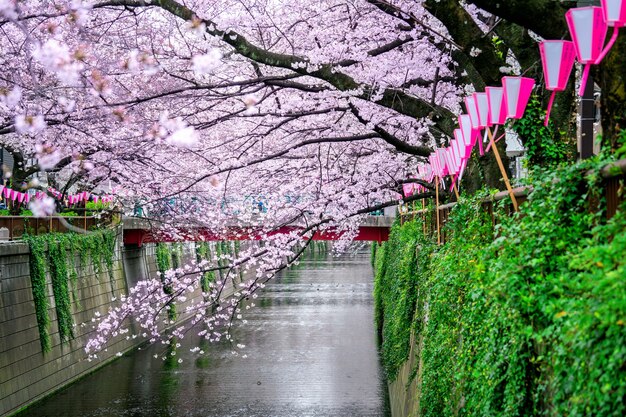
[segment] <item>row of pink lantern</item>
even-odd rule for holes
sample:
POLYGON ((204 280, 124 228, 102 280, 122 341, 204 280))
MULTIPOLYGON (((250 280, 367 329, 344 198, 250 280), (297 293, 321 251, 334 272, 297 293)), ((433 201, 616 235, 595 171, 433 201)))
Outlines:
POLYGON ((13 201, 17 201, 20 203, 24 202, 26 203, 30 202, 30 196, 28 193, 24 193, 5 187, 0 186, 0 192, 4 197, 5 199, 13 201))
POLYGON ((552 92, 550 99, 544 124, 547 126, 551 109, 556 92, 565 90, 568 81, 575 61, 585 65, 578 94, 582 96, 586 87, 591 65, 596 65, 600 63, 617 40, 619 28, 626 25, 626 0, 602 0, 602 7, 593 6, 569 9, 565 16, 573 41, 559 40, 545 40, 540 43, 540 48, 546 88, 552 92), (607 45, 604 44, 609 27, 613 27, 613 33, 607 45))
MULTIPOLYGON (((490 127, 505 124, 507 119, 520 119, 523 115, 535 84, 534 79, 525 77, 502 77, 502 87, 487 87, 485 92, 475 93, 465 99, 465 103, 468 114, 463 114, 458 117, 459 128, 454 131, 454 137, 447 148, 437 148, 434 153, 429 156, 428 172, 432 172, 434 176, 441 178, 448 176, 453 177, 452 186, 462 177, 473 148, 478 142, 480 155, 484 155, 483 142, 481 138, 481 130, 485 128, 485 133, 491 136, 490 127)), ((422 179, 427 180, 422 175, 422 179)))
MULTIPOLYGON (((94 195, 86 191, 80 193, 72 195, 67 195, 66 197, 68 204, 73 205, 85 201, 91 200, 96 203, 100 201, 104 203, 111 202, 113 201, 114 197, 110 195, 99 197, 101 196, 94 195)), ((55 198, 60 199, 64 196, 61 192, 51 187, 47 191, 55 197, 55 198)), ((36 192, 36 198, 41 198, 46 194, 42 192, 36 192)))
MULTIPOLYGON (((436 177, 443 179, 446 175, 453 177, 453 187, 456 181, 461 179, 474 146, 478 141, 480 156, 484 155, 483 142, 480 138, 480 132, 483 128, 491 140, 487 152, 493 142, 490 127, 505 124, 507 119, 519 119, 523 116, 535 83, 532 78, 522 77, 502 77, 502 87, 486 87, 485 92, 479 92, 465 98, 467 113, 459 116, 459 128, 454 131, 454 137, 447 148, 438 148, 429 158, 429 163, 418 166, 418 178, 430 182, 436 177)), ((573 41, 557 40, 543 40, 539 45, 542 61, 546 89, 552 92, 548 105, 544 124, 547 125, 556 92, 565 90, 575 61, 585 64, 579 94, 583 96, 591 65, 599 64, 616 41, 619 28, 626 25, 626 0, 602 0, 602 7, 586 7, 570 9, 565 15, 573 41), (608 44, 603 46, 609 26, 614 28, 613 34, 608 44)), ((408 184, 404 186, 405 196, 424 189, 420 186, 408 184)), ((502 172, 507 183, 506 174, 502 172)))
MULTIPOLYGON (((34 199, 42 199, 47 193, 37 191, 34 195, 33 195, 15 190, 8 187, 0 186, 0 195, 5 197, 5 199, 22 203, 29 203, 32 197, 34 199)), ((91 200, 95 202, 101 201, 102 202, 109 202, 113 201, 113 196, 104 196, 100 197, 89 193, 85 191, 79 194, 66 196, 69 204, 75 204, 79 202, 91 200)), ((53 192, 49 190, 56 198, 61 198, 61 194, 57 191, 53 192)))

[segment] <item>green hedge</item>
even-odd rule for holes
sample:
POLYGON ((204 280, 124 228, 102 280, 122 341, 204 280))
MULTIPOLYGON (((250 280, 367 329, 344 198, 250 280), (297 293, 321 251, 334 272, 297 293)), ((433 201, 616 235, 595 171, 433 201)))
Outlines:
POLYGON ((482 214, 477 200, 463 201, 455 207, 446 226, 449 238, 446 244, 438 247, 424 237, 420 223, 412 222, 394 226, 389 241, 376 251, 376 308, 383 335, 382 354, 388 377, 393 380, 398 368, 408 356, 410 336, 408 325, 412 323, 416 337, 424 340, 420 355, 424 366, 414 373, 420 375, 420 410, 422 416, 619 416, 626 415, 626 236, 626 215, 623 208, 609 223, 605 221, 603 197, 597 183, 598 175, 584 176, 594 163, 587 162, 541 175, 541 180, 533 181, 534 191, 520 216, 508 217, 497 213, 498 226, 493 230, 491 219, 482 214))

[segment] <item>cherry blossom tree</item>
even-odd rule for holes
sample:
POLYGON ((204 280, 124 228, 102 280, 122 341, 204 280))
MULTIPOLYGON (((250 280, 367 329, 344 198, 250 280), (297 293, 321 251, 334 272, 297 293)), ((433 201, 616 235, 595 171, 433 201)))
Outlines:
MULTIPOLYGON (((560 37, 566 34, 563 15, 567 6, 548 0, 519 1, 384 0, 224 0, 215 2, 162 0, 26 1, 0 0, 0 145, 12 153, 17 162, 11 174, 13 187, 28 187, 27 178, 37 171, 47 172, 65 191, 77 185, 92 190, 112 181, 119 189, 118 200, 128 210, 138 203, 152 207, 151 212, 170 227, 173 235, 195 227, 219 231, 226 225, 255 226, 268 245, 253 245, 225 266, 204 262, 188 265, 163 277, 172 291, 164 293, 162 280, 146 277, 100 324, 98 335, 87 348, 91 354, 102 348, 109 337, 119 334, 124 317, 135 315, 155 340, 161 337, 157 318, 171 303, 198 288, 198 273, 224 268, 227 277, 241 269, 255 268, 255 277, 244 283, 232 299, 222 299, 224 280, 215 284, 203 303, 195 306, 195 322, 205 321, 207 339, 216 340, 229 333, 221 328, 239 315, 240 300, 250 297, 278 271, 296 260, 314 231, 330 229, 342 231, 347 242, 369 211, 398 204, 403 183, 414 182, 423 190, 404 201, 433 197, 433 185, 415 177, 417 164, 450 139, 465 94, 499 82, 503 74, 524 72, 539 75, 537 37, 560 37), (277 227, 299 223, 303 229, 286 235, 271 234, 277 227), (162 201, 176 197, 177 209, 166 211, 162 201), (262 201, 268 212, 260 215, 253 209, 253 201, 262 201)), ((492 185, 500 185, 494 163, 487 157, 469 167, 469 178, 484 178, 492 185)), ((570 109, 574 95, 562 94, 560 109, 570 109)), ((570 123, 571 112, 555 113, 560 124, 570 123)), ((173 332, 180 337, 189 329, 188 325, 173 332)))

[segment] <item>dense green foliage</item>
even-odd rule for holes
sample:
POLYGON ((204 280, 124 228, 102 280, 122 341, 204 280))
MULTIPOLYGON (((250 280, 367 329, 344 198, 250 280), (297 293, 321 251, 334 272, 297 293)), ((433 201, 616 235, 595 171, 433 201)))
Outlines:
POLYGON ((604 221, 603 198, 598 191, 598 175, 584 175, 595 163, 588 162, 541 175, 541 180, 533 181, 534 191, 518 216, 508 217, 496 211, 496 230, 476 199, 462 202, 455 207, 446 226, 447 242, 438 248, 416 221, 394 226, 390 240, 376 251, 376 307, 383 320, 383 360, 390 379, 408 354, 411 335, 404 320, 413 322, 416 339, 423 341, 423 348, 418 352, 424 366, 414 371, 419 377, 420 416, 590 416, 626 416, 626 256, 626 214, 623 209, 608 222, 604 221))
POLYGON ((526 154, 531 165, 544 166, 550 166, 570 160, 575 153, 574 145, 566 143, 565 139, 567 136, 558 131, 551 121, 548 126, 544 126, 545 110, 537 95, 533 95, 530 99, 523 118, 519 120, 513 125, 513 129, 519 136, 526 149, 526 154))
POLYGON ((394 227, 388 242, 378 248, 378 257, 380 261, 376 263, 375 301, 376 305, 376 319, 379 326, 382 330, 383 343, 382 347, 383 361, 387 374, 393 379, 399 367, 408 357, 411 325, 415 310, 418 291, 417 284, 417 267, 418 237, 421 227, 417 222, 410 222, 401 227, 394 227))
POLYGON ((36 236, 27 235, 23 237, 28 244, 30 251, 30 274, 41 346, 43 352, 49 351, 51 347, 48 329, 50 323, 46 287, 46 266, 48 266, 53 290, 59 334, 62 342, 68 341, 74 337, 73 329, 72 306, 70 298, 70 283, 73 289, 73 298, 78 308, 80 308, 76 291, 79 271, 85 268, 87 259, 91 259, 96 274, 101 273, 103 263, 112 279, 116 237, 114 230, 104 230, 88 234, 62 233, 44 234, 36 236), (77 267, 77 257, 79 262, 77 267))

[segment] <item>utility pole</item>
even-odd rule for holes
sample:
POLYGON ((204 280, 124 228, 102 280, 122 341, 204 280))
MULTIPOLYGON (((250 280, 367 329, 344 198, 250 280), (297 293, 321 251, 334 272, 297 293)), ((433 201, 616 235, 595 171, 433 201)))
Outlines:
MULTIPOLYGON (((594 92, 594 80, 592 75, 589 75, 584 94, 581 98, 579 113, 581 117, 580 122, 579 149, 579 155, 580 159, 587 159, 593 157, 594 137, 595 107, 594 92)), ((577 7, 596 6, 600 6, 600 0, 577 0, 577 7)))

